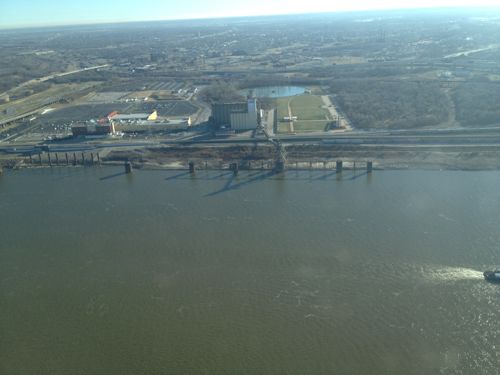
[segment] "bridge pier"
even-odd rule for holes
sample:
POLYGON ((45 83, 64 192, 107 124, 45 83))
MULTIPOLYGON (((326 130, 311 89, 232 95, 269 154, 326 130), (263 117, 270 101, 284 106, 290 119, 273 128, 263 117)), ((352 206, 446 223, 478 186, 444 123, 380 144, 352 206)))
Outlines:
POLYGON ((336 163, 336 171, 337 173, 341 173, 343 169, 343 164, 342 160, 338 160, 336 163))
POLYGON ((285 168, 285 164, 282 160, 278 160, 275 165, 275 170, 277 173, 281 173, 284 172, 285 168))
POLYGON ((195 163, 191 161, 188 165, 189 165, 189 173, 194 174, 195 172, 195 163))
POLYGON ((372 161, 368 161, 367 164, 367 173, 372 173, 373 166, 373 162, 372 161))
POLYGON ((132 165, 128 160, 124 165, 125 169, 125 173, 127 174, 131 174, 132 172, 132 165))
POLYGON ((236 176, 238 175, 239 171, 239 167, 238 163, 231 163, 230 166, 230 170, 234 171, 233 172, 233 175, 236 176))

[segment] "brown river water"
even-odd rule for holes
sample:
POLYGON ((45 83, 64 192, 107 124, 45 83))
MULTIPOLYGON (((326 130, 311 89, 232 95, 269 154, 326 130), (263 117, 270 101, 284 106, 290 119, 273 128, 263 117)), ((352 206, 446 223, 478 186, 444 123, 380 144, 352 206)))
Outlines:
POLYGON ((376 171, 371 175, 346 170, 340 176, 331 171, 290 171, 281 176, 259 171, 242 172, 236 177, 222 171, 198 172, 194 177, 183 171, 137 171, 125 176, 120 168, 57 168, 5 172, 0 181, 0 374, 330 374, 494 374, 500 367, 500 286, 484 282, 481 271, 500 267, 500 172, 422 171, 376 171))

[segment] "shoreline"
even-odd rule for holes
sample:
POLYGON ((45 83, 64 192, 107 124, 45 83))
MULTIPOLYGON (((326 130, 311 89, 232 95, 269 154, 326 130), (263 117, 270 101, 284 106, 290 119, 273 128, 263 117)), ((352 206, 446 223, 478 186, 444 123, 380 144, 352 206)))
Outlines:
MULTIPOLYGON (((407 170, 432 171, 500 171, 500 165, 493 166, 487 163, 483 164, 464 165, 436 163, 410 163, 381 161, 373 160, 372 171, 399 171, 407 170)), ((8 170, 35 169, 74 168, 111 167, 124 167, 125 161, 119 160, 106 160, 99 163, 81 165, 83 164, 72 165, 60 164, 51 166, 47 164, 40 165, 36 163, 32 164, 22 162, 15 165, 0 164, 4 172, 8 170)), ((149 161, 145 162, 130 160, 133 169, 142 170, 185 171, 189 170, 189 159, 174 161, 170 163, 162 163, 149 161)), ((324 166, 318 162, 311 167, 304 165, 308 163, 301 161, 298 166, 287 164, 285 171, 335 171, 335 161, 330 161, 328 165, 324 166)), ((207 160, 208 166, 202 163, 195 163, 195 171, 226 171, 231 170, 230 163, 220 161, 216 162, 207 160)), ((343 164, 342 171, 363 171, 367 170, 365 162, 356 161, 356 167, 353 160, 342 159, 343 164)), ((260 166, 249 167, 244 165, 239 165, 239 171, 269 171, 274 170, 274 160, 269 160, 264 162, 264 167, 260 166)))
MULTIPOLYGON (((410 169, 431 170, 500 170, 500 149, 453 149, 420 149, 382 148, 378 149, 358 147, 345 147, 318 145, 296 145, 287 147, 287 158, 286 169, 293 170, 308 170, 335 169, 335 163, 339 160, 343 161, 343 170, 365 169, 368 161, 372 161, 374 170, 406 170, 410 169)), ((194 162, 197 169, 215 169, 220 170, 229 169, 230 163, 238 163, 240 170, 273 169, 276 162, 276 152, 274 148, 266 145, 257 147, 247 146, 234 146, 206 149, 202 147, 168 148, 155 148, 127 151, 112 151, 102 159, 104 164, 120 165, 129 160, 135 168, 150 169, 188 169, 188 162, 194 162)))
MULTIPOLYGON (((483 149, 479 148, 473 149, 445 149, 383 147, 379 148, 326 146, 322 145, 293 145, 287 147, 286 170, 335 170, 336 161, 343 161, 343 170, 366 170, 368 160, 373 163, 373 170, 447 170, 480 171, 500 170, 500 149, 493 148, 483 149)), ((76 160, 76 166, 88 166, 97 165, 120 166, 129 161, 135 169, 187 170, 189 162, 195 162, 195 170, 228 170, 231 163, 237 163, 239 170, 273 170, 276 162, 276 152, 273 146, 263 145, 255 147, 246 145, 217 147, 187 146, 158 147, 103 151, 99 161, 90 159, 90 152, 86 153, 87 157, 84 161, 76 160)), ((24 155, 0 155, 0 165, 5 169, 38 168, 48 167, 67 166, 66 161, 61 158, 55 159, 57 153, 51 152, 52 160, 47 153, 43 153, 41 166, 38 158, 30 160, 24 155)), ((68 166, 74 166, 71 161, 68 166)))

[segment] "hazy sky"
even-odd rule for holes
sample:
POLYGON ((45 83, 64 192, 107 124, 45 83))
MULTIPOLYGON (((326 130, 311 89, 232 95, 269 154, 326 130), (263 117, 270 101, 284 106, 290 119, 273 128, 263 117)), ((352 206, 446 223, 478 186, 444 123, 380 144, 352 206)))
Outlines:
POLYGON ((364 0, 248 0, 244 1, 232 0, 0 0, 0 28, 26 26, 71 24, 126 21, 224 17, 233 16, 299 13, 357 10, 460 6, 500 6, 500 0, 364 0))

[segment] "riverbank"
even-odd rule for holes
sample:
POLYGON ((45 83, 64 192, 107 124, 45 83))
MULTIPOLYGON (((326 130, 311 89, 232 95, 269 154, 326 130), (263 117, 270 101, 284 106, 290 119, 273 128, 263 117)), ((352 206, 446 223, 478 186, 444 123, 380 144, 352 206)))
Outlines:
MULTIPOLYGON (((333 169, 337 160, 342 160, 344 169, 364 168, 367 161, 372 161, 374 169, 470 170, 500 170, 500 150, 494 146, 468 147, 460 146, 442 147, 422 146, 416 147, 400 146, 304 145, 291 145, 286 147, 287 155, 287 169, 333 169)), ((238 146, 168 146, 118 150, 102 150, 99 165, 121 165, 126 161, 130 161, 136 169, 186 169, 189 162, 194 162, 197 169, 227 169, 231 163, 238 163, 240 169, 271 169, 275 166, 276 150, 272 145, 242 145, 238 146)), ((14 169, 40 165, 37 158, 31 163, 25 156, 8 154, 0 156, 0 165, 14 169)), ((48 154, 42 154, 42 165, 48 165, 48 154)), ((85 163, 90 164, 90 152, 85 163)), ((52 152, 52 165, 56 155, 52 152)), ((61 154, 58 160, 63 160, 61 154)), ((83 164, 79 160, 77 164, 83 164)))
MULTIPOLYGON (((345 169, 362 168, 367 161, 372 161, 374 168, 381 169, 472 170, 495 170, 500 169, 500 151, 496 148, 449 148, 437 149, 433 147, 380 147, 313 145, 296 145, 287 147, 287 169, 309 169, 334 168, 336 160, 342 160, 345 169)), ((136 168, 171 169, 182 169, 187 167, 187 163, 192 160, 199 169, 227 169, 230 163, 238 163, 241 169, 270 169, 275 163, 275 149, 271 146, 265 146, 238 146, 210 148, 200 147, 170 147, 152 148, 129 151, 111 151, 102 161, 108 164, 119 164, 127 160, 132 162, 136 168)))

